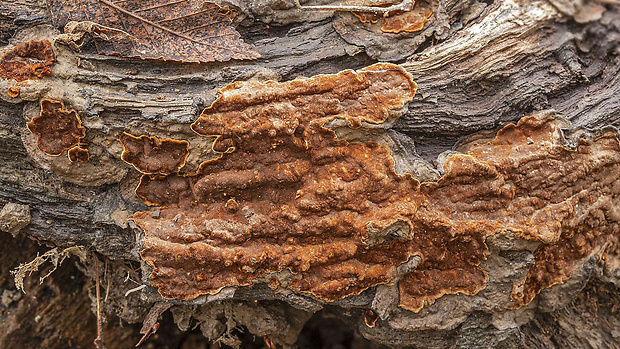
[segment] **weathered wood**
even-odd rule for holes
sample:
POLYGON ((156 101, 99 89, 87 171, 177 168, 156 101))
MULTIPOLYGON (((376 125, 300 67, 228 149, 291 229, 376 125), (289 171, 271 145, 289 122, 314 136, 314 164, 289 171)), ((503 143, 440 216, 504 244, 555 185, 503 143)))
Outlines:
MULTIPOLYGON (((211 150, 212 139, 195 134, 188 126, 217 96, 217 90, 236 80, 284 80, 365 67, 379 60, 398 62, 414 76, 419 91, 400 118, 388 129, 406 156, 423 158, 431 180, 444 164, 437 156, 458 146, 458 141, 479 131, 495 129, 539 110, 554 109, 573 123, 565 132, 570 141, 579 133, 599 134, 602 129, 620 126, 620 4, 601 0, 604 11, 599 15, 567 10, 556 1, 501 1, 449 0, 436 2, 439 7, 420 34, 381 34, 370 24, 361 24, 351 13, 327 11, 302 12, 293 1, 260 0, 246 3, 230 0, 245 18, 237 26, 245 41, 253 44, 262 57, 256 60, 203 64, 189 64, 147 61, 96 55, 87 44, 79 54, 62 45, 54 46, 58 61, 52 68, 55 75, 21 85, 19 97, 11 98, 6 92, 15 82, 0 79, 0 208, 10 202, 29 206, 30 222, 16 237, 2 236, 0 292, 4 298, 0 311, 11 315, 0 319, 0 327, 9 329, 0 339, 0 345, 64 347, 64 337, 48 332, 78 326, 55 313, 72 302, 88 307, 94 295, 91 283, 95 275, 92 264, 81 265, 82 275, 70 266, 58 271, 43 285, 61 290, 45 301, 53 310, 41 310, 60 320, 33 324, 33 311, 26 311, 32 296, 43 297, 47 292, 44 286, 27 285, 27 295, 11 302, 14 290, 7 270, 33 258, 33 247, 19 240, 32 238, 51 247, 84 246, 114 268, 107 302, 103 302, 109 337, 125 336, 119 344, 106 340, 108 347, 127 347, 139 341, 138 325, 128 332, 112 325, 120 320, 139 323, 160 296, 150 287, 124 295, 138 284, 123 282, 129 273, 136 282, 148 284, 146 264, 140 274, 129 269, 139 267, 142 232, 126 220, 132 213, 148 209, 134 194, 140 174, 119 159, 123 148, 116 138, 122 131, 190 141, 190 156, 183 171, 190 174, 203 161, 216 156, 211 150), (38 113, 41 98, 58 98, 81 115, 92 161, 72 165, 65 155, 50 157, 36 149, 36 138, 24 124, 38 113), (80 284, 65 292, 60 286, 73 272, 80 284), (26 336, 20 326, 34 332, 28 341, 18 342, 26 336)), ((303 295, 277 293, 263 285, 239 289, 235 292, 206 298, 213 302, 198 306, 175 301, 172 310, 177 324, 186 331, 198 320, 205 337, 233 345, 239 343, 229 334, 235 326, 244 326, 258 336, 268 335, 289 346, 313 312, 308 329, 321 323, 321 316, 336 316, 359 335, 379 345, 439 348, 520 347, 615 347, 620 340, 614 328, 619 322, 617 287, 620 275, 595 280, 603 268, 597 259, 584 262, 583 271, 574 281, 543 296, 542 300, 509 319, 481 311, 482 307, 451 310, 449 301, 417 315, 398 313, 379 327, 369 328, 363 321, 365 311, 370 308, 379 289, 339 301, 322 310, 324 304, 303 295), (557 292, 567 299, 554 301, 557 292), (595 304, 604 310, 596 314, 595 304)), ((52 39, 61 32, 53 27, 44 0, 1 1, 0 7, 0 51, 31 39, 52 39)), ((74 344, 88 346, 88 337, 96 338, 94 314, 74 344)), ((525 255, 508 257, 520 262, 509 267, 527 268, 525 255)), ((169 329, 170 343, 178 342, 183 334, 169 329)), ((307 6, 331 3, 318 1, 300 1, 307 6)), ((371 344, 360 338, 357 347, 371 344)))

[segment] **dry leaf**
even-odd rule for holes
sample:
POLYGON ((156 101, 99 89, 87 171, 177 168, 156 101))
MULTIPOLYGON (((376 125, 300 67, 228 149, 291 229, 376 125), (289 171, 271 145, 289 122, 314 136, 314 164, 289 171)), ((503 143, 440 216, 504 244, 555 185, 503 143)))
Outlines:
POLYGON ((79 30, 89 29, 121 32, 128 35, 96 35, 100 32, 92 33, 96 47, 100 54, 147 59, 199 62, 226 61, 232 59, 258 59, 259 54, 242 41, 238 32, 230 25, 235 14, 227 8, 213 3, 194 0, 132 0, 122 1, 100 0, 47 0, 54 24, 59 27, 63 27, 71 21, 82 22, 96 22, 100 26, 72 26, 66 34, 81 37, 79 30))
POLYGON ((157 331, 160 326, 159 322, 157 322, 159 316, 172 306, 172 304, 167 302, 159 302, 155 303, 146 316, 143 321, 143 325, 140 331, 143 336, 140 340, 134 347, 137 347, 144 343, 144 341, 157 331))

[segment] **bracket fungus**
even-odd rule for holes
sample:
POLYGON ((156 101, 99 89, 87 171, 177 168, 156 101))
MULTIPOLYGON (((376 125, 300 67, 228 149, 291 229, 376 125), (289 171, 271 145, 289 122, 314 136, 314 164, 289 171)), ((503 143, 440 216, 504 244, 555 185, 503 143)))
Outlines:
POLYGON ((37 145, 39 149, 49 155, 58 156, 65 150, 71 149, 79 143, 81 139, 85 137, 85 128, 81 125, 81 121, 79 116, 75 110, 66 110, 63 102, 44 98, 41 102, 41 111, 40 115, 34 117, 27 125, 28 129, 37 135, 37 145))
POLYGON ((373 142, 346 142, 325 126, 333 119, 344 119, 352 129, 366 124, 380 124, 411 100, 417 88, 410 74, 398 65, 380 63, 360 70, 293 80, 289 82, 236 82, 220 90, 221 95, 191 127, 201 135, 218 135, 212 147, 223 155, 203 163, 195 175, 143 176, 136 193, 157 211, 138 212, 131 218, 146 232, 141 257, 153 268, 149 279, 164 298, 190 300, 202 295, 216 293, 225 287, 267 282, 273 287, 310 295, 328 302, 359 293, 375 285, 398 282, 401 308, 416 311, 445 294, 474 294, 485 288, 489 273, 480 266, 488 249, 485 239, 496 234, 514 234, 517 238, 539 242, 534 264, 525 278, 515 284, 512 296, 515 308, 529 303, 538 292, 569 277, 573 263, 595 251, 613 250, 620 227, 620 218, 614 210, 620 203, 620 144, 614 132, 606 132, 592 139, 581 138, 574 149, 566 147, 557 118, 531 116, 501 129, 490 143, 470 145, 466 152, 449 157, 444 165, 445 173, 438 181, 421 183, 409 174, 396 175, 389 148, 373 142), (404 272, 396 270, 414 256, 421 262, 404 272))
POLYGON ((187 141, 168 139, 163 139, 153 136, 142 135, 138 137, 132 135, 124 131, 119 138, 124 147, 121 157, 123 161, 133 165, 137 170, 145 174, 156 174, 165 175, 178 172, 182 168, 189 153, 189 144, 187 141))
POLYGON ((37 40, 31 40, 20 44, 11 50, 5 53, 0 59, 0 76, 4 79, 14 79, 18 81, 22 81, 36 78, 40 78, 52 74, 50 67, 55 63, 55 57, 50 42, 47 40, 35 41, 37 40))

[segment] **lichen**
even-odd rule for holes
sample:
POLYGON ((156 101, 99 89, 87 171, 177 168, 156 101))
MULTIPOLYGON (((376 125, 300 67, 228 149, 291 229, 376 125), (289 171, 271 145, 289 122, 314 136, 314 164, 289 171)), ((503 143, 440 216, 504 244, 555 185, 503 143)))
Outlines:
POLYGON ((30 209, 28 205, 26 205, 9 202, 0 211, 0 230, 4 232, 11 233, 14 237, 18 234, 20 230, 26 227, 30 223, 31 219, 30 209))

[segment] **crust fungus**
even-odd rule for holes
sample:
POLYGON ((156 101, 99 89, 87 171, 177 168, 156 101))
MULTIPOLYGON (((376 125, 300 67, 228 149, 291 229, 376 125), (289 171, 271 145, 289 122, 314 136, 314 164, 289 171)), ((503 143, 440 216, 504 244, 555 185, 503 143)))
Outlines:
POLYGON ((89 154, 88 150, 84 147, 83 147, 79 145, 68 150, 68 156, 71 162, 87 162, 89 159, 89 154))
POLYGON ((34 117, 27 125, 28 129, 37 135, 37 145, 39 149, 49 155, 59 156, 63 151, 76 146, 85 135, 85 128, 81 125, 81 121, 79 116, 75 110, 66 110, 63 102, 44 98, 41 102, 41 111, 40 115, 34 117))
POLYGON ((412 99, 416 86, 410 74, 395 64, 376 64, 365 69, 284 82, 238 82, 221 89, 220 96, 191 127, 199 134, 219 136, 212 146, 222 157, 204 162, 194 176, 143 177, 137 192, 146 203, 155 206, 158 213, 138 212, 132 218, 145 232, 143 259, 152 267, 151 282, 165 298, 189 300, 205 294, 213 294, 225 287, 246 285, 277 275, 277 287, 310 294, 328 302, 359 293, 375 285, 398 281, 401 307, 415 312, 445 294, 475 294, 486 286, 487 272, 479 266, 485 257, 487 236, 511 232, 519 238, 542 242, 535 254, 536 260, 525 279, 515 285, 513 295, 515 308, 528 303, 538 292, 569 277, 573 263, 601 246, 607 246, 619 230, 618 215, 613 210, 620 200, 620 143, 611 131, 592 139, 581 139, 575 149, 566 148, 557 119, 529 117, 501 129, 490 143, 470 145, 465 153, 451 156, 445 163, 445 175, 437 181, 421 183, 408 174, 396 175, 389 149, 374 142, 358 143, 338 139, 333 131, 324 127, 330 120, 343 119, 353 128, 382 122, 412 99), (403 275, 396 270, 412 256, 419 256, 421 262, 403 275), (281 271, 291 271, 282 278, 281 271))
POLYGON ((0 60, 0 77, 7 79, 14 79, 18 81, 22 81, 37 78, 41 78, 52 74, 50 67, 55 63, 55 57, 50 42, 46 40, 39 41, 32 40, 22 43, 4 54, 0 60))
MULTIPOLYGON (((425 1, 416 1, 410 10, 404 11, 404 10, 385 12, 387 13, 359 12, 352 12, 363 23, 377 23, 381 20, 381 31, 388 33, 415 32, 422 30, 426 22, 433 15, 433 8, 438 7, 425 1)), ((386 7, 393 6, 393 3, 387 2, 388 3, 375 4, 372 6, 386 7)))
POLYGON ((10 97, 15 98, 19 97, 20 93, 20 88, 17 86, 12 86, 7 89, 7 93, 10 97))
POLYGON ((133 165, 137 170, 145 174, 156 174, 165 175, 178 172, 182 168, 189 153, 189 143, 183 140, 163 139, 153 136, 142 135, 137 137, 125 132, 118 137, 124 147, 121 158, 126 162, 133 165))
POLYGON ((416 205, 410 194, 416 194, 418 182, 409 176, 397 176, 392 169, 393 163, 387 148, 373 143, 350 143, 337 139, 334 132, 322 126, 331 119, 340 118, 357 127, 363 122, 381 123, 413 97, 416 86, 410 75, 397 65, 377 64, 359 71, 346 71, 333 75, 324 75, 282 83, 238 82, 221 89, 221 95, 192 126, 198 134, 219 136, 212 147, 223 156, 202 164, 197 175, 185 177, 174 175, 161 179, 144 178, 138 189, 147 202, 160 204, 158 219, 149 212, 137 213, 132 219, 147 232, 142 256, 153 268, 151 280, 163 296, 169 298, 192 299, 202 294, 212 294, 227 286, 250 285, 252 281, 269 273, 290 270, 294 275, 280 284, 297 292, 308 292, 321 299, 335 300, 390 280, 397 266, 408 259, 407 242, 410 238, 409 230, 384 238, 383 243, 370 246, 364 241, 369 239, 368 232, 380 232, 402 220, 397 211, 412 212, 416 205))
POLYGON ((365 311, 364 316, 364 321, 367 326, 371 328, 373 328, 377 326, 377 322, 379 319, 379 315, 377 314, 372 310, 369 309, 365 311))

